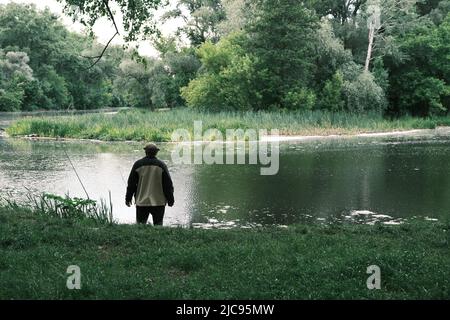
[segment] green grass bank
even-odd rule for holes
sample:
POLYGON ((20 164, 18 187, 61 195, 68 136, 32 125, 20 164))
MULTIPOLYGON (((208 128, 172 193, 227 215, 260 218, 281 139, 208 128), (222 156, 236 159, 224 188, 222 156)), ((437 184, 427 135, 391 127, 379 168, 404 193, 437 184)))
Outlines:
POLYGON ((365 225, 327 226, 323 225, 295 226, 284 229, 274 228, 223 230, 200 230, 100 223, 90 219, 58 218, 19 207, 0 207, 0 299, 262 299, 450 299, 450 224, 441 222, 415 221, 401 226, 365 225), (81 290, 67 290, 66 285, 67 277, 66 270, 69 265, 78 265, 81 270, 81 290), (381 268, 381 290, 367 290, 367 267, 375 264, 381 268))
POLYGON ((96 139, 108 141, 123 141, 127 140, 163 142, 171 140, 172 131, 179 128, 188 129, 192 134, 194 121, 203 120, 203 130, 214 128, 219 129, 224 135, 227 129, 278 129, 282 135, 313 135, 352 134, 374 132, 383 132, 397 130, 422 129, 431 129, 437 126, 450 126, 450 117, 422 118, 407 117, 394 120, 389 120, 374 114, 362 115, 343 113, 335 113, 316 111, 291 112, 201 113, 188 109, 177 109, 169 111, 157 112, 137 110, 125 110, 113 115, 109 114, 94 114, 63 116, 28 117, 17 121, 7 128, 7 133, 11 136, 17 136, 36 135, 42 137, 92 139, 96 139))

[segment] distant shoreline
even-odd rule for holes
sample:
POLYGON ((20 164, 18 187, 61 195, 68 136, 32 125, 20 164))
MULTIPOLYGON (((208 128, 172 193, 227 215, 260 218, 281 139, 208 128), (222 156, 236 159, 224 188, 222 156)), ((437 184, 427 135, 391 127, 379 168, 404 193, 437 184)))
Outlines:
POLYGON ((365 115, 346 113, 314 112, 306 112, 279 113, 275 112, 243 113, 224 112, 220 113, 203 113, 189 109, 178 109, 165 112, 155 112, 139 110, 129 110, 113 114, 107 113, 84 114, 68 116, 38 117, 25 117, 14 120, 10 123, 6 123, 6 133, 12 137, 22 137, 36 139, 72 140, 83 141, 135 141, 170 142, 200 140, 225 140, 227 130, 250 130, 246 139, 253 139, 279 141, 297 141, 317 139, 332 139, 338 137, 360 137, 393 136, 398 135, 407 136, 435 134, 442 132, 450 134, 450 117, 420 118, 407 117, 391 120, 375 115, 365 115), (178 128, 190 134, 190 138, 177 136, 173 138, 173 134, 178 128), (194 136, 195 124, 200 122, 201 137, 194 136), (279 137, 267 137, 274 129, 278 130, 279 137), (267 131, 258 136, 252 133, 263 129, 267 131), (220 134, 214 134, 218 130, 220 134))
MULTIPOLYGON (((450 134, 450 127, 445 126, 434 129, 425 129, 403 130, 372 132, 364 132, 352 134, 345 134, 339 135, 335 134, 325 135, 280 135, 275 137, 271 136, 264 136, 258 141, 277 142, 294 142, 329 139, 344 138, 369 137, 382 137, 399 136, 410 137, 428 135, 450 134)), ((3 138, 22 139, 27 140, 54 141, 69 141, 77 142, 75 141, 98 143, 109 143, 114 142, 119 143, 142 142, 145 140, 120 140, 116 141, 96 139, 73 138, 67 137, 61 137, 39 136, 32 135, 22 136, 10 136, 4 131, 0 130, 0 137, 3 138)), ((161 143, 182 143, 184 142, 170 141, 162 141, 161 143)), ((192 141, 191 144, 206 142, 210 142, 208 141, 192 141)), ((227 143, 225 140, 223 143, 227 143)))
POLYGON ((403 130, 388 131, 376 132, 364 132, 352 134, 334 135, 336 134, 326 135, 316 135, 312 136, 304 135, 281 135, 277 137, 265 136, 262 138, 267 141, 277 141, 281 142, 296 141, 317 140, 324 139, 343 138, 366 137, 378 137, 401 136, 410 136, 435 135, 439 133, 448 133, 450 136, 450 127, 445 126, 434 129, 425 129, 403 130))
POLYGON ((66 110, 44 110, 24 111, 8 112, 0 111, 0 118, 3 116, 29 116, 44 115, 46 116, 59 115, 86 114, 95 113, 100 113, 117 112, 121 110, 126 110, 131 109, 126 107, 120 108, 112 108, 108 107, 108 108, 93 109, 83 110, 74 109, 66 110))

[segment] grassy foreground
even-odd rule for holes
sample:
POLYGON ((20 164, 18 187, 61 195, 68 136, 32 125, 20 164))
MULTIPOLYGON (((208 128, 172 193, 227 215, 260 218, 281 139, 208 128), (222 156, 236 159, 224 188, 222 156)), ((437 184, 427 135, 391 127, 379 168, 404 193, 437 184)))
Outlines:
POLYGON ((122 225, 99 223, 91 219, 63 219, 34 213, 27 209, 0 207, 0 299, 97 299, 101 298, 122 299, 227 299, 231 298, 250 299, 409 299, 450 299, 450 224, 420 221, 401 226, 296 226, 285 229, 270 228, 250 230, 210 230, 159 228, 148 226, 122 225), (368 290, 366 268, 374 263, 381 268, 381 290, 368 290), (81 270, 81 290, 68 290, 66 286, 68 265, 78 265, 81 270))
POLYGON ((335 113, 316 111, 292 112, 257 112, 235 113, 201 113, 187 109, 177 109, 172 111, 162 112, 154 112, 138 110, 126 110, 114 115, 102 114, 93 114, 51 117, 32 117, 19 120, 7 128, 7 133, 12 136, 36 135, 43 137, 53 137, 91 139, 114 141, 130 140, 159 142, 171 140, 172 131, 179 128, 188 129, 192 134, 194 121, 203 120, 203 130, 211 128, 219 129, 223 134, 228 129, 278 129, 282 135, 313 135, 352 134, 366 132, 382 132, 396 130, 421 129, 425 128, 430 129, 442 125, 450 125, 450 117, 430 118, 425 119, 408 117, 395 120, 385 119, 378 115, 362 115, 343 113, 335 113))

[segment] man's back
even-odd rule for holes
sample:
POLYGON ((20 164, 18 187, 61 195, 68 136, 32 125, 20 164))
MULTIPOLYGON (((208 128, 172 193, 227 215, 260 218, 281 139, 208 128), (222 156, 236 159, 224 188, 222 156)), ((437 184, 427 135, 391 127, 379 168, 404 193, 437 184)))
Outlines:
POLYGON ((173 204, 173 185, 166 164, 155 157, 147 156, 135 162, 131 171, 128 182, 127 194, 126 198, 131 201, 131 197, 135 196, 135 201, 137 206, 164 206, 167 202, 169 205, 173 204))

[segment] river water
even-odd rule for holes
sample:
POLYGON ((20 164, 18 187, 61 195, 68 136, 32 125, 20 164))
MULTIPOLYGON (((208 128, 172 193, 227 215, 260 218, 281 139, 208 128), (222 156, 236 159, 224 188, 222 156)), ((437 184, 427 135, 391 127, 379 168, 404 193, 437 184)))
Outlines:
MULTIPOLYGON (((259 165, 175 165, 170 158, 174 144, 161 144, 160 158, 167 163, 174 182, 176 203, 166 210, 165 225, 175 225, 209 228, 213 227, 226 228, 239 227, 246 228, 263 225, 276 225, 283 226, 295 223, 328 222, 332 223, 381 221, 385 223, 398 223, 407 218, 418 216, 439 219, 450 216, 450 133, 446 130, 432 133, 383 137, 341 137, 280 142, 280 167, 277 175, 261 176, 259 165)), ((0 196, 9 196, 22 201, 27 193, 49 192, 63 195, 84 196, 84 192, 65 154, 65 149, 77 170, 92 199, 107 199, 110 191, 112 195, 114 217, 120 223, 131 223, 135 221, 134 208, 127 208, 124 203, 125 183, 133 162, 143 156, 142 143, 112 143, 45 141, 4 138, 0 139, 0 196)))

